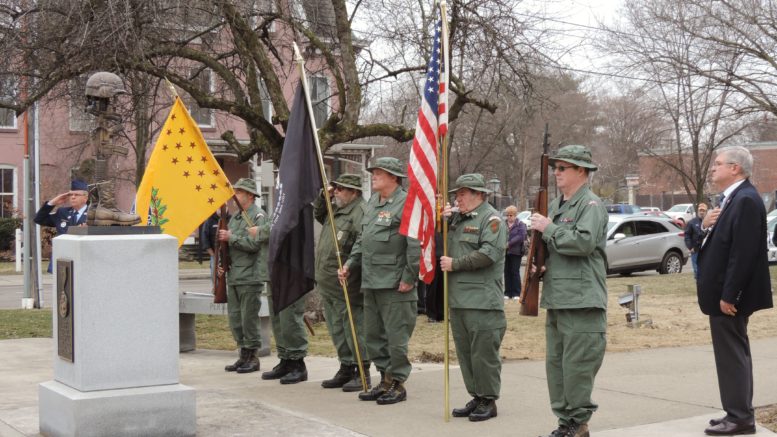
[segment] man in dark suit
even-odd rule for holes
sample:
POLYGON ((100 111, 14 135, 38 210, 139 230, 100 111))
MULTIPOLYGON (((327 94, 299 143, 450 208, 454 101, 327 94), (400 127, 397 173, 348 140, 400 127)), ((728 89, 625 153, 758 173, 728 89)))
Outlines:
MULTIPOLYGON (((78 180, 71 181, 71 190, 61 194, 43 204, 41 208, 37 211, 34 222, 42 226, 48 226, 56 228, 57 236, 67 233, 69 226, 85 225, 87 220, 87 213, 88 187, 85 182, 78 180), (70 205, 67 207, 63 206, 66 202, 70 205)), ((52 273, 52 265, 50 261, 48 272, 52 273)))
POLYGON ((753 390, 752 360, 747 330, 749 316, 755 311, 772 307, 772 296, 767 256, 765 208, 760 196, 749 180, 752 170, 752 155, 744 147, 730 147, 719 151, 711 168, 711 181, 723 193, 720 205, 708 213, 703 222, 702 230, 706 233, 698 258, 699 274, 697 291, 700 308, 709 319, 721 401, 726 416, 713 420, 705 431, 706 435, 728 435, 751 434, 755 432, 755 422, 752 402, 753 390))

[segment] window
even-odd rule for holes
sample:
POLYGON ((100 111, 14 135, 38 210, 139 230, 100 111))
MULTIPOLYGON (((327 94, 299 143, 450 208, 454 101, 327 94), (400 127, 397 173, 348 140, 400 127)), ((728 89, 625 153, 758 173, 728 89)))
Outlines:
POLYGON ((6 218, 13 217, 16 209, 16 188, 15 190, 16 180, 15 169, 10 167, 5 166, 0 168, 0 217, 6 218))
MULTIPOLYGON (((10 103, 14 101, 16 89, 16 81, 14 77, 7 75, 0 77, 0 100, 10 103)), ((0 108, 0 128, 16 128, 16 116, 15 111, 5 108, 0 108)))
POLYGON ((69 106, 69 127, 70 131, 79 132, 91 132, 95 127, 95 116, 86 112, 86 104, 85 87, 87 80, 87 76, 83 75, 70 81, 69 86, 70 99, 69 106))
POLYGON ((314 76, 310 78, 310 87, 311 101, 313 109, 313 114, 317 128, 321 127, 329 116, 329 105, 328 101, 329 95, 329 87, 328 78, 324 76, 314 76))
POLYGON ((620 233, 624 234, 627 238, 635 236, 636 234, 634 230, 634 223, 632 222, 626 222, 628 223, 623 223, 616 231, 613 235, 619 233, 620 233))
MULTIPOLYGON (((187 104, 193 119, 197 122, 200 127, 215 127, 214 112, 211 108, 201 108, 190 95, 187 104)), ((213 94, 214 90, 213 75, 211 70, 199 67, 192 69, 191 78, 192 84, 199 89, 204 91, 209 94, 213 94)))
POLYGON ((667 232, 666 228, 660 224, 652 221, 636 221, 637 235, 647 235, 667 232))

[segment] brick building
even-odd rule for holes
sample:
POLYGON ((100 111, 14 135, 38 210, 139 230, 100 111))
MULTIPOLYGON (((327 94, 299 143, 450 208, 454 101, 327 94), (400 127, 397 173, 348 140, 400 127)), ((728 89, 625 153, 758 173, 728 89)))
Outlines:
MULTIPOLYGON (((676 171, 656 157, 645 154, 639 154, 639 184, 636 197, 637 204, 644 206, 656 206, 665 210, 678 203, 693 203, 696 198, 688 196, 683 185, 681 178, 676 171)), ((745 143, 744 145, 753 153, 754 167, 751 181, 761 193, 767 208, 773 210, 777 186, 777 141, 745 143)), ((709 184, 704 190, 709 195, 715 194, 715 190, 709 184)))

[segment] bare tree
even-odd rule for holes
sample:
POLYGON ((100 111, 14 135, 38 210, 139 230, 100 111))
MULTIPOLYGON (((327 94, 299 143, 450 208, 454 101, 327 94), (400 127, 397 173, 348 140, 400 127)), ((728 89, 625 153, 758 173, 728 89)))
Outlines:
POLYGON ((713 55, 710 64, 697 65, 690 59, 683 60, 683 66, 694 74, 708 78, 721 86, 726 86, 748 98, 752 109, 758 109, 777 114, 777 50, 777 5, 774 1, 751 0, 723 0, 712 2, 701 0, 679 0, 676 8, 666 7, 655 11, 654 18, 657 23, 693 39, 695 53, 713 55))
MULTIPOLYGON (((709 165, 716 149, 740 133, 746 125, 742 108, 730 84, 723 84, 702 73, 715 71, 718 65, 727 64, 734 68, 741 60, 727 52, 703 53, 698 50, 699 39, 689 32, 666 32, 666 17, 671 15, 680 20, 684 17, 693 15, 694 11, 682 2, 667 0, 649 0, 644 2, 627 3, 622 10, 625 25, 607 29, 609 35, 603 48, 618 55, 620 61, 616 68, 643 79, 645 94, 644 104, 652 106, 666 121, 663 141, 659 143, 645 144, 642 150, 672 169, 677 174, 686 193, 698 201, 703 201, 709 165), (695 64, 693 70, 687 67, 695 64)), ((706 20, 696 15, 695 26, 703 27, 706 20)))
MULTIPOLYGON (((259 152, 278 160, 289 115, 286 97, 297 78, 291 55, 291 43, 297 41, 304 51, 310 76, 322 78, 315 102, 325 113, 318 133, 323 147, 370 137, 387 137, 403 143, 413 137, 413 127, 404 120, 363 122, 361 115, 366 103, 380 102, 386 91, 386 83, 401 77, 420 78, 425 68, 425 55, 435 12, 418 2, 384 0, 373 2, 338 0, 102 0, 96 1, 42 0, 35 3, 15 0, 0 6, 0 45, 10 62, 0 68, 0 76, 19 81, 21 91, 0 102, 0 106, 23 112, 32 102, 56 91, 59 84, 87 72, 104 69, 130 76, 131 72, 170 80, 200 107, 222 111, 244 121, 249 135, 248 144, 240 142, 233 131, 225 131, 222 136, 244 161, 259 152), (353 23, 365 23, 370 32, 355 33, 353 23), (274 114, 268 119, 263 106, 271 102, 274 114), (389 25, 388 16, 396 23, 407 20, 403 27, 389 25), (381 47, 369 47, 372 41, 382 43, 381 47), (394 6, 402 6, 403 14, 397 14, 394 6), (212 75, 214 80, 202 80, 204 75, 212 75)), ((450 5, 452 45, 454 56, 450 121, 455 121, 463 109, 470 105, 494 113, 497 104, 487 98, 493 69, 494 59, 502 59, 500 75, 512 74, 514 84, 525 87, 532 81, 529 60, 537 57, 529 36, 530 19, 518 19, 512 10, 519 0, 451 0, 450 5)))

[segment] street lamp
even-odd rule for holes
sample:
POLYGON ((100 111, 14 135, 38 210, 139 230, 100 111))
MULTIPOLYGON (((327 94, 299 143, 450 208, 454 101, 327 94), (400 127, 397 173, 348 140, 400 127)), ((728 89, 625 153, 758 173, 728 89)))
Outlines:
POLYGON ((501 183, 499 179, 495 178, 488 180, 487 184, 492 191, 492 205, 496 208, 497 208, 496 203, 496 198, 497 192, 499 192, 501 187, 501 183))

